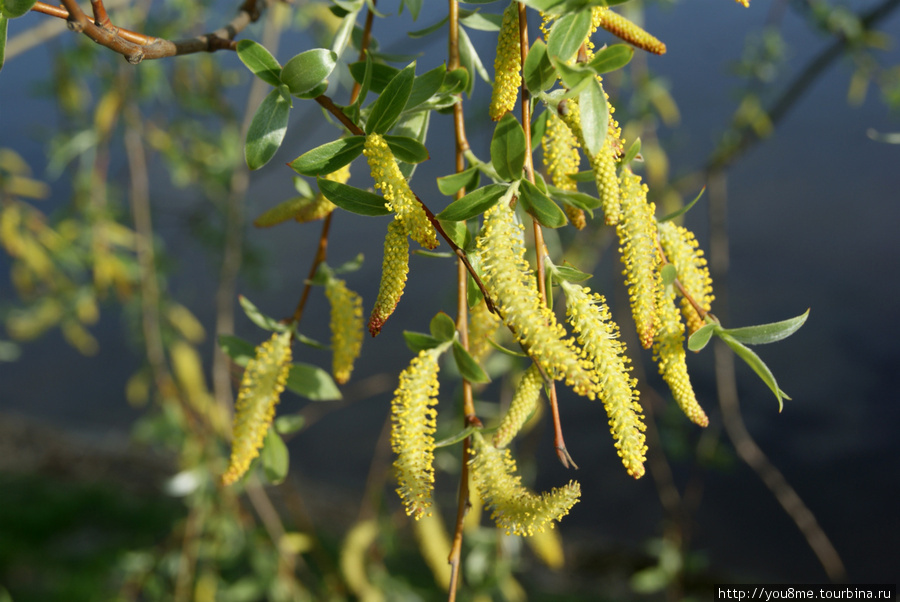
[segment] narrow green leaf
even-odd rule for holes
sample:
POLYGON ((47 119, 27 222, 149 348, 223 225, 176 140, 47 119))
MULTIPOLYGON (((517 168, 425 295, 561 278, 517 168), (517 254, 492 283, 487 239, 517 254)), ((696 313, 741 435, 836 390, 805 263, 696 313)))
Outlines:
POLYGON ((463 27, 459 27, 459 40, 460 60, 461 64, 466 70, 468 74, 467 85, 464 92, 470 97, 474 86, 474 77, 476 73, 486 82, 490 83, 491 79, 480 58, 466 31, 463 27))
POLYGON ((567 14, 556 21, 551 29, 547 46, 547 51, 549 55, 565 62, 573 58, 589 33, 591 26, 591 10, 581 10, 577 12, 567 14))
POLYGON ((350 163, 363 152, 365 141, 365 136, 351 136, 327 143, 308 151, 288 164, 294 171, 302 175, 313 176, 321 176, 329 174, 350 163))
POLYGON ((639 155, 641 148, 641 140, 638 136, 634 141, 629 148, 622 160, 620 164, 622 168, 629 166, 632 161, 639 155))
POLYGON ((238 366, 245 367, 251 358, 255 357, 256 350, 253 344, 238 337, 231 335, 220 334, 218 337, 218 343, 221 350, 238 366))
POLYGON ((239 295, 239 302, 247 317, 257 326, 265 330, 283 332, 289 328, 286 325, 262 313, 249 299, 242 295, 239 295))
POLYGON ((609 110, 603 89, 595 77, 591 79, 579 95, 579 109, 581 117, 582 130, 587 150, 591 155, 598 154, 608 135, 609 110))
POLYGON ((277 433, 275 429, 270 428, 267 432, 263 447, 260 454, 261 458, 261 462, 266 478, 272 484, 279 484, 283 482, 287 475, 289 470, 289 455, 288 450, 281 436, 277 433))
POLYGON ((362 266, 364 261, 364 257, 363 253, 358 253, 356 257, 341 264, 332 270, 335 275, 351 273, 358 271, 362 266))
POLYGON ((286 63, 281 72, 281 81, 286 84, 293 95, 297 96, 319 87, 332 72, 337 62, 337 55, 332 51, 326 49, 318 48, 303 52, 293 57, 286 63))
POLYGON ((270 92, 263 101, 254 116, 249 127, 245 147, 245 157, 248 167, 252 170, 258 169, 267 163, 275 154, 283 141, 286 132, 291 105, 284 99, 279 90, 275 89, 270 92))
POLYGON ((305 424, 305 417, 300 414, 289 414, 276 417, 274 425, 277 432, 282 435, 287 435, 292 434, 302 429, 305 424))
POLYGON ((569 91, 565 96, 570 97, 579 93, 582 87, 587 80, 596 78, 595 72, 587 67, 576 64, 570 65, 551 56, 550 60, 559 76, 569 91))
POLYGON ((461 441, 467 437, 473 432, 479 428, 474 426, 469 426, 453 435, 439 441, 434 444, 435 448, 447 447, 461 441))
POLYGON ((488 339, 489 344, 497 350, 507 355, 514 357, 519 357, 524 358, 528 357, 526 353, 522 352, 518 352, 507 348, 497 343, 492 339, 488 339))
POLYGON ((437 178, 437 186, 441 193, 448 196, 454 195, 460 190, 464 188, 471 190, 477 188, 480 177, 480 172, 477 166, 473 166, 461 172, 442 177, 437 178))
POLYGON ((490 147, 491 162, 498 175, 503 179, 509 181, 521 179, 525 160, 526 148, 524 131, 520 123, 512 113, 508 111, 497 124, 493 135, 490 147))
POLYGON ((317 181, 320 191, 334 204, 348 211, 362 215, 371 216, 387 215, 391 213, 386 207, 384 199, 377 194, 319 177, 317 181))
POLYGON ((7 38, 8 22, 8 18, 4 15, 0 13, 0 70, 2 70, 5 60, 5 54, 7 38))
POLYGON ((460 10, 460 22, 468 28, 480 31, 499 31, 502 24, 502 14, 486 13, 460 10))
POLYGON ((449 15, 443 18, 437 22, 433 24, 422 29, 408 32, 407 35, 411 38, 419 38, 424 37, 439 30, 449 19, 449 15))
POLYGON ((397 160, 409 163, 421 163, 429 158, 429 154, 427 148, 420 142, 413 138, 405 136, 385 135, 384 138, 397 160))
POLYGON ((357 17, 359 11, 351 11, 341 17, 341 22, 336 31, 331 46, 331 51, 335 53, 338 57, 342 56, 344 51, 348 46, 353 34, 357 17))
POLYGON ((430 322, 430 332, 433 337, 442 342, 446 342, 452 340, 456 334, 456 324, 450 316, 444 312, 438 312, 430 322))
POLYGON ((584 170, 586 171, 581 171, 574 174, 569 174, 570 179, 576 182, 595 182, 595 176, 593 171, 589 170, 584 170))
POLYGON ((484 296, 471 274, 467 272, 467 303, 469 308, 473 308, 484 299, 484 296))
MULTIPOLYGON (((371 67, 371 73, 370 90, 377 94, 381 94, 387 85, 401 70, 385 64, 377 63, 373 61, 371 67)), ((363 84, 366 76, 366 62, 360 61, 348 65, 352 76, 357 83, 363 84)), ((367 53, 368 60, 371 60, 371 54, 367 53)))
POLYGON ((677 272, 675 267, 672 263, 667 263, 662 267, 661 271, 661 275, 663 286, 667 287, 672 285, 677 277, 677 272))
POLYGON ((274 57, 265 47, 254 41, 245 39, 238 42, 236 49, 239 58, 251 72, 265 82, 276 87, 280 86, 281 82, 281 75, 282 67, 274 57))
POLYGON ((627 44, 615 44, 597 52, 588 65, 595 73, 599 75, 619 69, 627 65, 634 55, 634 48, 627 44))
POLYGON ((455 244, 461 248, 465 249, 470 240, 470 233, 465 222, 463 221, 455 221, 439 220, 444 231, 455 244))
POLYGON ((366 134, 372 133, 385 134, 396 124, 411 94, 415 77, 415 61, 397 74, 387 85, 372 106, 366 125, 366 134))
POLYGON ((522 179, 519 191, 520 194, 519 199, 522 203, 524 209, 538 221, 541 225, 551 228, 557 228, 566 224, 567 220, 565 214, 559 206, 543 193, 533 184, 530 181, 522 179))
POLYGON ((538 38, 533 44, 526 58, 523 70, 523 77, 527 88, 534 96, 552 88, 556 81, 557 77, 556 71, 548 56, 546 44, 538 38))
POLYGON ((460 373, 468 381, 474 383, 485 383, 490 382, 490 378, 473 357, 463 347, 458 341, 453 341, 453 355, 460 373))
POLYGON ((446 65, 441 65, 415 78, 411 92, 404 108, 405 112, 423 104, 434 96, 442 87, 446 73, 446 65))
POLYGON ((553 199, 578 208, 588 211, 592 211, 600 207, 601 203, 600 199, 582 192, 565 190, 549 185, 548 192, 553 199))
POLYGON ((718 325, 713 323, 708 323, 701 327, 690 336, 688 340, 688 349, 695 352, 698 352, 704 348, 718 328, 718 325))
POLYGON ((705 185, 695 198, 695 199, 683 207, 657 220, 658 223, 662 223, 677 218, 686 213, 699 201, 703 194, 705 190, 705 185))
POLYGON ((593 277, 592 274, 586 273, 569 266, 562 265, 564 266, 556 266, 553 271, 556 281, 563 280, 575 283, 582 282, 593 277))
POLYGON ((743 361, 749 365, 770 389, 777 398, 779 405, 779 412, 783 411, 783 399, 789 398, 778 386, 774 376, 768 367, 756 353, 729 335, 721 332, 717 334, 743 361))
POLYGON ((340 391, 329 373, 318 367, 303 363, 295 363, 291 365, 286 387, 295 393, 312 401, 327 401, 338 400, 342 398, 340 391))
MULTIPOLYGON (((421 110, 417 110, 412 112, 405 111, 393 129, 394 135, 411 139, 420 145, 424 145, 430 122, 432 111, 421 110)), ((400 160, 399 165, 400 169, 405 179, 410 180, 412 177, 417 167, 417 163, 400 160)))
POLYGON ((479 215, 494 205, 504 194, 509 186, 502 184, 491 184, 474 191, 453 202, 435 217, 441 220, 458 221, 464 221, 479 215))
POLYGON ((421 351, 434 348, 442 344, 443 342, 429 335, 422 333, 410 331, 403 331, 403 335, 407 346, 412 352, 417 353, 421 351))
POLYGON ((371 55, 367 52, 366 53, 365 68, 362 80, 360 83, 360 91, 355 103, 358 108, 363 105, 366 99, 372 84, 374 65, 371 55))
POLYGON ((760 325, 729 329, 722 329, 722 332, 732 337, 743 344, 752 345, 766 344, 778 341, 788 337, 798 330, 806 322, 810 309, 796 317, 782 321, 760 325))
POLYGON ((422 8, 423 0, 402 0, 400 7, 400 11, 401 13, 404 5, 408 8, 413 19, 415 21, 418 17, 422 8))
POLYGON ((36 0, 0 0, 0 15, 9 19, 20 17, 30 11, 32 7, 36 4, 36 0))

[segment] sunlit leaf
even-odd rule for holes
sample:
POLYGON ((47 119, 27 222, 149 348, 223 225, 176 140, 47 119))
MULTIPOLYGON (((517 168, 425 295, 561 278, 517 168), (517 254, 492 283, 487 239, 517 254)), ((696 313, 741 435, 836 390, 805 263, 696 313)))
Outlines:
POLYGON ((532 47, 527 56, 523 69, 523 77, 527 88, 534 95, 552 88, 557 79, 556 71, 551 62, 547 53, 547 48, 543 41, 539 39, 533 43, 532 47))
POLYGON ((524 165, 526 152, 525 135, 522 126, 513 114, 508 112, 500 120, 497 124, 493 135, 490 147, 491 162, 498 175, 504 180, 511 181, 521 178, 524 165))
POLYGON ((437 184, 438 188, 442 194, 449 196, 453 195, 463 188, 474 190, 478 186, 480 175, 480 171, 476 165, 461 172, 442 177, 437 178, 437 184))
POLYGON ((384 135, 384 139, 390 148, 397 160, 409 163, 421 163, 429 158, 429 154, 427 149, 422 143, 415 139, 407 136, 384 135))
POLYGON ((248 130, 245 147, 245 156, 248 167, 252 170, 258 169, 267 163, 274 155, 281 145, 286 133, 291 105, 277 88, 269 93, 256 111, 248 130))
POLYGON ((282 67, 266 48, 254 41, 245 39, 238 42, 236 49, 239 58, 252 73, 268 84, 276 87, 281 85, 281 75, 282 67))
POLYGON ((439 441, 434 444, 435 448, 447 447, 461 441, 467 437, 478 428, 476 427, 470 426, 446 438, 439 441))
POLYGON ((770 389, 777 398, 779 405, 779 413, 783 408, 783 399, 789 398, 778 386, 774 376, 768 367, 756 353, 729 335, 720 332, 719 336, 743 361, 749 365, 770 389))
POLYGON ((687 212, 699 201, 703 194, 705 190, 705 185, 695 199, 686 205, 679 209, 657 220, 660 223, 666 222, 681 216, 687 212))
POLYGON ((494 205, 504 194, 509 186, 502 184, 492 184, 478 189, 453 202, 435 217, 439 219, 453 221, 463 221, 479 215, 494 205))
POLYGON ((289 327, 272 318, 263 314, 249 299, 242 295, 238 297, 241 306, 248 318, 257 326, 265 330, 282 332, 289 327))
POLYGON ((473 357, 463 347, 458 341, 453 341, 453 355, 460 373, 468 381, 474 383, 486 383, 491 381, 487 374, 473 357))
POLYGON ((456 334, 456 325, 452 318, 447 314, 443 312, 438 312, 430 322, 430 331, 432 336, 436 339, 442 342, 446 342, 452 340, 456 334))
POLYGON ((249 361, 255 356, 255 346, 251 343, 233 335, 220 334, 218 337, 218 343, 221 350, 238 366, 245 367, 249 361))
POLYGON ((635 51, 633 47, 627 44, 615 44, 597 52, 587 65, 599 75, 619 69, 627 65, 633 57, 635 51))
POLYGON ((442 344, 442 341, 430 335, 422 333, 410 331, 403 331, 403 335, 407 346, 412 352, 417 353, 421 351, 434 348, 442 344))
POLYGON ((319 177, 317 181, 320 191, 334 204, 348 211, 362 215, 371 216, 389 215, 391 211, 386 208, 384 199, 378 195, 374 193, 319 177))
POLYGON ((550 32, 547 47, 547 52, 549 56, 557 58, 561 61, 566 62, 573 58, 589 33, 591 26, 591 11, 587 10, 576 11, 562 17, 555 22, 550 32))
POLYGON ((30 11, 36 3, 36 0, 0 0, 0 16, 10 19, 20 17, 30 11))
POLYGON ((330 50, 318 48, 303 52, 295 56, 286 63, 281 72, 281 81, 288 86, 290 93, 296 96, 310 91, 320 86, 333 70, 337 61, 337 55, 330 50))
POLYGON ((302 429, 305 424, 305 417, 300 414, 289 414, 276 417, 274 424, 275 428, 279 434, 285 435, 292 434, 302 429))
POLYGON ((809 314, 809 310, 796 317, 782 321, 760 325, 729 329, 722 329, 722 332, 732 337, 743 344, 752 345, 766 344, 778 341, 788 337, 798 330, 807 320, 809 314))
POLYGON ((600 84, 595 78, 591 78, 579 96, 579 108, 583 135, 588 152, 592 155, 599 153, 606 140, 608 133, 609 109, 604 92, 600 84))
POLYGON ((284 481, 289 471, 289 452, 283 440, 276 430, 270 428, 267 433, 261 453, 261 463, 267 480, 271 483, 277 485, 284 481))
POLYGON ((329 373, 319 367, 303 363, 296 363, 291 366, 286 385, 288 389, 297 394, 313 401, 327 401, 338 400, 342 398, 340 391, 329 373))
POLYGON ((713 323, 708 323, 701 327, 690 336, 688 340, 688 349, 695 352, 702 350, 706 346, 718 327, 718 325, 713 323))
POLYGON ((351 162, 362 153, 365 142, 365 136, 351 136, 321 145, 307 152, 293 160, 289 165, 293 170, 300 174, 310 176, 320 176, 332 173, 351 162))
POLYGON ((565 214, 556 203, 547 196, 528 180, 522 180, 519 190, 520 195, 519 197, 524 209, 538 221, 541 225, 551 228, 558 228, 566 224, 567 220, 565 214))
POLYGON ((366 125, 366 134, 372 133, 385 134, 395 125, 406 105, 411 94, 415 77, 415 63, 411 63, 397 74, 387 85, 372 106, 366 125))

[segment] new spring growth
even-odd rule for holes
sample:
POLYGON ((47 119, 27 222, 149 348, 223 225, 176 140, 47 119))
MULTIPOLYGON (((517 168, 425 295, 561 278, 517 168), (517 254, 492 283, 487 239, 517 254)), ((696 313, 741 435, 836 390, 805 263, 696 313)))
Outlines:
MULTIPOLYGON (((255 227, 271 227, 291 219, 303 223, 324 218, 337 207, 320 192, 311 198, 300 196, 281 203, 258 217, 254 222, 255 227)), ((350 177, 349 164, 331 173, 327 174, 322 178, 341 183, 346 183, 350 177)))
POLYGON ((286 384, 292 356, 290 342, 291 332, 274 333, 271 338, 257 347, 255 357, 249 361, 244 372, 235 408, 233 431, 232 451, 229 465, 222 478, 223 484, 230 485, 242 477, 249 467, 252 460, 258 456, 266 435, 274 417, 275 407, 286 384))
POLYGON ((367 134, 363 152, 367 159, 376 188, 381 190, 388 209, 395 212, 397 220, 403 223, 408 236, 426 248, 433 249, 438 245, 436 232, 424 209, 415 196, 401 172, 394 156, 387 143, 382 136, 376 133, 367 134))
POLYGON ((654 217, 655 205, 646 201, 647 189, 639 177, 626 168, 622 174, 622 219, 616 228, 620 243, 621 260, 625 266, 626 285, 628 289, 631 307, 637 330, 642 346, 647 349, 651 348, 659 323, 658 311, 656 305, 658 289, 660 285, 659 265, 660 261, 656 245, 657 234, 656 221, 654 217))
POLYGON ((397 492, 402 500, 407 514, 417 519, 425 516, 432 504, 432 495, 434 479, 433 457, 435 446, 434 436, 437 412, 434 408, 439 390, 438 373, 438 359, 443 350, 439 347, 422 351, 401 374, 391 407, 391 443, 393 452, 397 455, 393 465, 398 484, 397 492))
POLYGON ((533 363, 530 368, 525 372, 517 387, 513 398, 508 409, 494 435, 493 440, 493 446, 500 448, 507 447, 524 425, 535 412, 538 406, 543 379, 537 366, 533 363))
POLYGON ((384 247, 384 254, 381 279, 378 294, 368 324, 369 331, 373 337, 379 333, 384 323, 393 312, 404 290, 409 268, 409 243, 405 227, 398 219, 394 219, 388 226, 384 247))
POLYGON ((686 354, 684 346, 684 327, 675 300, 676 294, 673 285, 665 286, 660 282, 658 306, 660 314, 660 325, 654 345, 654 359, 658 365, 659 372, 668 385, 677 404, 691 421, 703 427, 708 426, 708 418, 698 402, 689 378, 686 362, 686 354))
POLYGON ((554 380, 564 380, 577 393, 593 399, 596 386, 592 379, 591 366, 576 349, 574 341, 557 321, 553 312, 542 303, 534 275, 524 257, 525 251, 523 227, 507 203, 518 187, 514 183, 497 204, 486 212, 484 226, 477 242, 482 258, 483 280, 504 322, 527 352, 554 380))
POLYGON ((491 517, 499 528, 506 530, 507 534, 529 536, 555 526, 553 521, 560 521, 580 498, 580 484, 573 480, 564 486, 539 495, 521 485, 521 477, 516 474, 516 465, 508 449, 498 449, 486 442, 478 431, 472 434, 472 446, 470 450, 473 456, 469 461, 474 484, 486 508, 491 509, 491 517))
POLYGON ((646 459, 645 426, 636 388, 636 380, 630 377, 624 345, 619 339, 618 327, 612 319, 603 297, 582 286, 563 280, 559 280, 566 298, 567 319, 577 334, 579 342, 592 362, 600 384, 599 396, 608 415, 610 429, 619 456, 629 475, 639 479, 645 472, 643 464, 646 459))
MULTIPOLYGON (((665 44, 633 22, 605 7, 593 7, 592 12, 592 26, 602 28, 623 40, 635 46, 655 54, 661 55, 667 53, 665 44)), ((741 2, 749 0, 737 0, 741 2)))
POLYGON ((331 343, 333 355, 332 370, 335 381, 340 384, 346 383, 349 379, 352 372, 354 363, 360 352, 363 338, 362 317, 362 299, 358 294, 348 289, 344 281, 336 278, 328 278, 325 291, 331 307, 330 323, 331 331, 331 343))
MULTIPOLYGON (((714 299, 712 281, 704 254, 691 231, 670 221, 666 221, 658 225, 660 243, 667 259, 676 269, 677 277, 687 293, 704 311, 709 312, 714 299)), ((704 325, 705 321, 686 297, 681 297, 681 310, 687 324, 689 336, 704 325)))
MULTIPOLYGON (((579 143, 576 137, 555 112, 549 111, 544 135, 542 139, 543 159, 544 166, 551 178, 553 185, 561 189, 569 191, 577 191, 577 183, 569 176, 578 172, 580 165, 579 143)), ((586 224, 584 210, 568 205, 564 205, 565 212, 574 227, 580 230, 584 228, 586 224)))
POLYGON ((503 14, 499 36, 494 66, 495 70, 495 78, 489 112, 491 119, 495 121, 500 120, 504 114, 514 109, 521 81, 521 45, 519 31, 519 23, 518 2, 512 0, 503 14))

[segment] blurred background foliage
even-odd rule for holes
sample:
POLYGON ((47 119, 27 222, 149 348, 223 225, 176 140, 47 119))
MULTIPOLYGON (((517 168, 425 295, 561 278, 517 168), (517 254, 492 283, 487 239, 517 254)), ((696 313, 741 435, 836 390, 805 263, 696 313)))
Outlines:
MULTIPOLYGON (((238 602, 257 600, 436 600, 445 597, 448 512, 411 525, 392 496, 385 433, 373 455, 363 500, 348 499, 337 483, 315 483, 317 500, 310 500, 301 474, 316 458, 303 457, 286 480, 287 460, 276 453, 248 481, 243 492, 217 483, 227 461, 232 381, 240 372, 213 349, 214 335, 235 332, 237 286, 272 287, 273 257, 245 227, 260 205, 249 201, 242 133, 265 91, 237 62, 217 53, 145 62, 137 68, 88 40, 46 32, 48 17, 30 15, 27 29, 11 36, 6 61, 17 61, 18 46, 33 36, 49 50, 40 83, 28 91, 4 89, 3 94, 31 94, 58 115, 35 130, 47 161, 29 166, 8 136, 0 142, 0 237, 14 294, 0 298, 0 361, 13 366, 29 342, 55 331, 82 355, 98 354, 97 323, 106 315, 120 316, 118 331, 142 362, 125 379, 122 398, 139 411, 128 453, 87 444, 70 434, 4 417, 3 451, 11 459, 0 473, 0 600, 184 600, 238 602), (199 256, 216 307, 198 316, 189 309, 197 299, 178 299, 180 269, 186 256, 199 256), (55 447, 34 452, 36 442, 49 440, 55 447)), ((607 86, 626 140, 641 137, 645 179, 663 215, 683 206, 711 173, 735 163, 753 143, 774 133, 792 102, 836 60, 852 65, 846 102, 859 103, 873 93, 894 110, 900 107, 900 65, 883 65, 879 53, 896 40, 875 26, 898 4, 888 1, 866 12, 834 1, 771 1, 765 26, 747 38, 742 59, 734 64, 733 118, 700 170, 673 174, 664 137, 679 126, 680 112, 666 79, 656 74, 640 52, 627 70, 613 74, 607 86), (779 27, 785 18, 802 19, 824 42, 823 51, 801 73, 788 71, 786 58, 796 51, 779 27)), ((463 573, 467 600, 705 599, 716 579, 702 553, 691 548, 688 529, 699 502, 671 503, 671 491, 657 481, 657 491, 668 514, 643 552, 624 548, 591 555, 581 548, 581 562, 565 567, 559 529, 529 540, 504 536, 473 512, 466 531, 463 573)), ((736 459, 718 431, 698 436, 680 416, 651 400, 651 434, 670 462, 693 467, 692 493, 700 495, 703 471, 733 470, 736 459)), ((115 4, 114 21, 167 39, 215 28, 231 8, 218 3, 177 0, 153 3, 115 4)), ((247 34, 275 52, 282 38, 297 40, 298 31, 326 46, 338 22, 325 3, 300 0, 292 5, 275 3, 247 34)), ((311 402, 278 422, 278 432, 290 442, 331 410, 311 402)), ((607 228, 578 237, 581 270, 588 271, 613 244, 607 228)), ((332 404, 338 408, 392 389, 395 375, 376 374, 332 404)), ((519 445, 521 472, 534 478, 539 431, 519 445)), ((497 353, 483 361, 492 374, 502 374, 514 359, 497 353)), ((439 471, 459 473, 459 455, 447 452, 436 458, 439 471)), ((277 278, 300 278, 308 259, 298 256, 285 263, 297 269, 277 278)), ((631 2, 622 8, 631 19, 641 23, 643 3, 631 2)), ((454 506, 454 492, 446 489, 438 499, 446 510, 454 506)), ((351 82, 346 74, 331 85, 345 95, 351 82)), ((478 413, 489 419, 497 404, 482 404, 478 413)), ((512 385, 505 382, 497 397, 509 400, 512 385)))

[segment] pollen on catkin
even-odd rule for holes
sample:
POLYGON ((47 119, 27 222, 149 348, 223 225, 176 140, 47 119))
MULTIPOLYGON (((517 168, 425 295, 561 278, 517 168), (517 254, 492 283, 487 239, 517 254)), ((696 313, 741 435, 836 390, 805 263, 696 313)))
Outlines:
POLYGON ((658 363, 659 372, 669 387, 677 404, 691 421, 703 427, 708 426, 708 418, 697 400, 688 375, 684 345, 684 326, 675 303, 675 292, 672 286, 667 287, 660 285, 658 292, 659 298, 660 325, 654 344, 654 360, 658 363))
POLYGON ((524 374, 517 387, 509 407, 500 424, 494 434, 493 441, 494 446, 500 448, 508 446, 523 426, 534 413, 539 403, 543 379, 537 366, 533 363, 524 374))
POLYGON ((516 466, 509 449, 498 449, 485 441, 479 432, 472 434, 470 453, 474 456, 469 461, 473 482, 486 508, 491 509, 491 517, 499 528, 506 530, 507 534, 529 536, 555 526, 554 522, 562 519, 580 498, 580 484, 573 480, 564 486, 538 495, 521 485, 521 477, 516 474, 516 466))
MULTIPOLYGON (((561 189, 569 191, 577 191, 577 183, 568 176, 579 172, 580 160, 579 144, 577 138, 554 111, 549 111, 544 135, 542 139, 543 159, 544 166, 551 178, 553 185, 561 189)), ((572 224, 577 229, 583 229, 586 224, 584 210, 564 204, 564 209, 572 224)))
POLYGON ((434 249, 438 244, 436 232, 424 209, 415 196, 401 172, 394 156, 387 143, 382 136, 376 133, 367 134, 363 152, 367 159, 376 188, 381 190, 388 209, 395 212, 397 220, 403 223, 409 237, 428 249, 434 249))
POLYGON ((514 109, 521 81, 521 45, 519 31, 519 23, 518 2, 512 1, 503 13, 494 64, 495 74, 492 96, 489 111, 491 119, 495 121, 500 120, 504 114, 514 109))
MULTIPOLYGON (((714 299, 712 281, 704 254, 692 232, 686 228, 667 221, 658 225, 660 243, 667 258, 675 267, 678 278, 685 290, 704 311, 709 312, 714 299)), ((682 314, 686 320, 689 336, 705 324, 704 320, 687 298, 682 297, 680 304, 682 314)))
POLYGON ((223 485, 230 485, 242 477, 249 467, 252 460, 258 456, 275 414, 275 407, 286 384, 292 356, 290 342, 291 333, 287 332, 277 333, 257 347, 255 357, 249 361, 244 372, 235 406, 233 429, 232 451, 228 468, 222 478, 223 485))
POLYGON ((622 218, 616 229, 620 244, 621 260, 625 266, 624 273, 629 294, 632 312, 641 344, 646 349, 651 348, 659 323, 656 304, 658 288, 660 284, 659 264, 660 260, 656 247, 657 231, 654 215, 655 205, 646 201, 647 187, 641 181, 640 177, 625 169, 622 175, 622 218))
POLYGON ((404 290, 409 268, 409 243, 405 227, 400 220, 394 218, 388 226, 384 247, 384 255, 382 267, 382 274, 378 294, 369 320, 368 327, 370 334, 374 337, 379 333, 385 322, 393 312, 404 290))
POLYGON ((647 449, 644 432, 646 427, 643 421, 642 408, 638 402, 638 392, 635 379, 631 378, 624 346, 619 339, 619 328, 612 319, 604 298, 577 284, 561 281, 566 298, 567 319, 577 334, 579 342, 592 362, 600 384, 599 394, 609 419, 609 425, 617 451, 629 475, 639 478, 643 475, 647 449))
POLYGON ((363 336, 362 311, 362 300, 360 296, 347 288, 343 280, 331 278, 327 282, 325 292, 331 306, 330 324, 331 330, 331 343, 333 355, 332 370, 335 381, 340 384, 346 383, 349 379, 353 369, 354 362, 360 353, 363 336))
POLYGON ((482 300, 469 310, 469 353, 480 362, 493 348, 490 342, 501 324, 500 318, 488 309, 487 304, 482 300))
MULTIPOLYGON (((664 43, 628 19, 606 7, 593 7, 592 12, 592 24, 597 27, 603 28, 621 39, 649 52, 661 55, 666 53, 666 47, 664 43)), ((737 0, 740 2, 749 0, 737 0)))
POLYGON ((401 374, 391 407, 391 440, 392 450, 397 456, 393 464, 399 487, 397 491, 408 515, 418 519, 426 515, 431 506, 434 477, 433 458, 435 442, 433 437, 436 427, 436 405, 439 388, 438 375, 438 359, 441 352, 437 349, 428 349, 421 352, 401 374))
POLYGON ((502 200, 485 213, 485 224, 477 243, 482 256, 483 280, 505 324, 509 327, 516 339, 552 379, 565 381, 578 394, 594 399, 596 385, 593 381, 590 362, 586 361, 576 349, 575 343, 556 319, 555 314, 542 303, 534 275, 524 257, 525 249, 522 224, 517 221, 514 211, 502 200))

